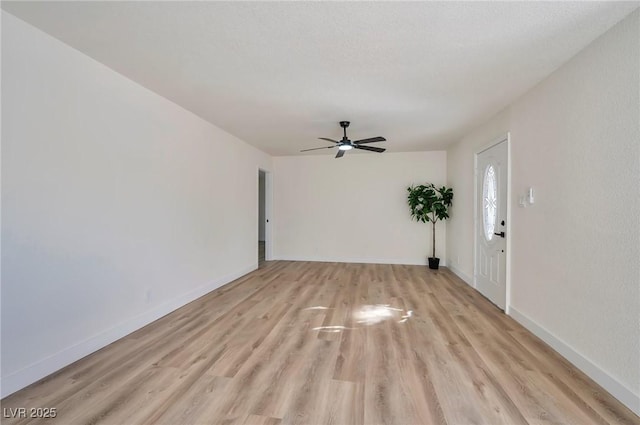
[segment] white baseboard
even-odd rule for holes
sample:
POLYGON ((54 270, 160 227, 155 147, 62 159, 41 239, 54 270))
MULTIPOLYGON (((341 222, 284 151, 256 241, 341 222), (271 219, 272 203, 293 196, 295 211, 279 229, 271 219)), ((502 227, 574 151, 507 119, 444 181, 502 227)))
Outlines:
MULTIPOLYGON (((299 256, 280 256, 276 260, 289 261, 298 261, 321 262, 353 263, 376 264, 387 264, 410 265, 427 265, 426 257, 417 259, 416 258, 386 259, 358 258, 319 257, 299 256)), ((446 261, 442 258, 439 266, 446 267, 446 261)))
POLYGON ((469 285, 469 286, 474 287, 473 280, 472 278, 453 265, 449 266, 448 265, 449 271, 450 270, 462 280, 469 285))
POLYGON ((212 291, 257 269, 257 263, 238 271, 221 277, 207 284, 201 286, 181 296, 172 299, 154 308, 76 344, 62 350, 55 354, 40 360, 22 369, 4 376, 0 380, 0 397, 3 398, 39 380, 64 367, 116 341, 212 291))
POLYGON ((512 306, 511 305, 509 315, 535 335, 545 342, 566 359, 596 382, 612 395, 635 413, 640 416, 640 395, 636 394, 605 371, 576 351, 564 342, 512 306))

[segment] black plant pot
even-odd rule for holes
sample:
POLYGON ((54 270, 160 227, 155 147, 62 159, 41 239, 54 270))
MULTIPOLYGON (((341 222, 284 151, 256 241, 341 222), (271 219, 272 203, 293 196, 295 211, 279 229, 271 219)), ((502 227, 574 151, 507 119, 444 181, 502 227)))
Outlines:
POLYGON ((428 264, 430 269, 435 269, 436 271, 439 267, 439 263, 440 259, 436 257, 428 257, 428 264))

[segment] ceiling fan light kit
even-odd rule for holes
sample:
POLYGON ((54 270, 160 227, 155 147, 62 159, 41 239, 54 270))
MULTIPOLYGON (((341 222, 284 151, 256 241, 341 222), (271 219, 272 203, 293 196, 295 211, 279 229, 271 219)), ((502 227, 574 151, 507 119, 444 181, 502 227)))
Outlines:
POLYGON ((341 158, 347 150, 357 149, 370 151, 380 153, 384 152, 387 149, 368 146, 360 146, 363 144, 387 141, 384 137, 376 137, 352 141, 347 137, 346 132, 347 127, 349 127, 350 123, 349 121, 340 121, 339 125, 343 128, 343 138, 339 141, 328 138, 321 137, 319 139, 328 141, 334 143, 334 145, 316 148, 306 149, 299 151, 303 152, 322 149, 328 149, 337 147, 338 151, 335 158, 341 158))

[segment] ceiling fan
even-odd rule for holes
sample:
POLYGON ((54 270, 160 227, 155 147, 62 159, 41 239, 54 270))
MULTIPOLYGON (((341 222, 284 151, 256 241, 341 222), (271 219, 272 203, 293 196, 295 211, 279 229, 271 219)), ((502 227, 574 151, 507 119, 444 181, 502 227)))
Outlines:
POLYGON ((343 138, 339 141, 322 137, 318 139, 329 141, 334 143, 334 145, 323 147, 300 150, 300 152, 310 151, 314 150, 334 148, 337 147, 338 151, 335 158, 341 158, 347 150, 358 149, 381 153, 387 149, 368 146, 362 146, 363 144, 386 141, 385 137, 376 137, 352 141, 347 138, 346 131, 347 127, 349 127, 350 123, 349 121, 340 121, 339 125, 343 128, 344 134, 343 138))

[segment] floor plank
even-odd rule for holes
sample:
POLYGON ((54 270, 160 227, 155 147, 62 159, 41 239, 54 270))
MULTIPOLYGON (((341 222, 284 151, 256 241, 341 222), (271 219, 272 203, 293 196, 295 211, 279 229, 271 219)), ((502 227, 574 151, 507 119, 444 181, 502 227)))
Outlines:
POLYGON ((613 424, 640 425, 640 419, 563 358, 446 269, 435 271, 419 266, 274 261, 261 263, 259 269, 197 300, 89 356, 2 400, 4 414, 18 408, 57 408, 56 419, 3 417, 2 424, 233 424, 237 425, 286 424, 414 424, 418 425, 499 424, 613 424))

